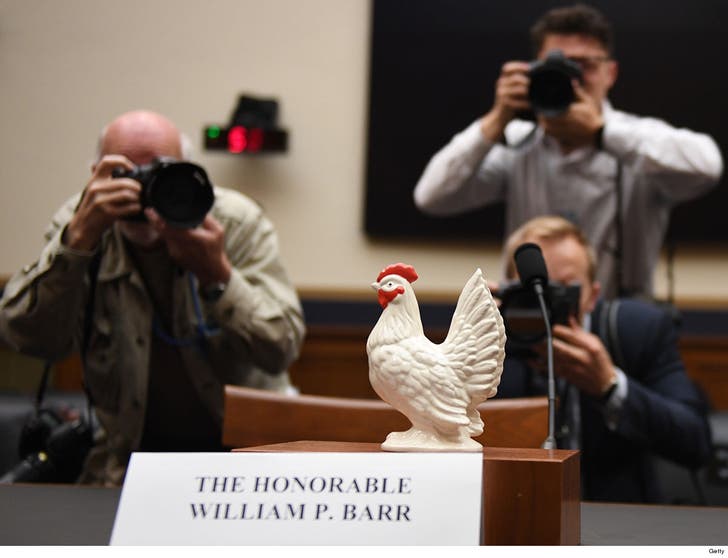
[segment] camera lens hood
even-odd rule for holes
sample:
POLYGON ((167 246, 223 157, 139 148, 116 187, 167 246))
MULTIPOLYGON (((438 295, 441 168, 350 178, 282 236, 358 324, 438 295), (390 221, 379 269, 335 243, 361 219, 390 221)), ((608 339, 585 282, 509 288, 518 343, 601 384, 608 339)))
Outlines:
POLYGON ((582 79, 582 73, 579 65, 565 57, 561 50, 552 50, 547 54, 546 58, 532 62, 529 71, 530 81, 528 95, 533 110, 538 114, 549 117, 557 116, 565 112, 575 99, 572 83, 573 79, 582 79))

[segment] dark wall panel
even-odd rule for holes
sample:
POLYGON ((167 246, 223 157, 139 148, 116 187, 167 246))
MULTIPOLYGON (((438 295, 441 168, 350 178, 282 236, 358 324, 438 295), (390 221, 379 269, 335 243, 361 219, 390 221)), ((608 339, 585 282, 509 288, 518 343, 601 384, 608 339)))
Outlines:
MULTIPOLYGON (((369 236, 387 238, 502 238, 503 208, 498 205, 451 218, 432 218, 421 214, 412 203, 412 191, 429 158, 455 134, 489 109, 493 100, 493 88, 502 64, 509 59, 531 59, 528 27, 548 8, 563 3, 538 0, 495 1, 491 0, 373 0, 373 13, 365 228, 369 236)), ((728 142, 728 77, 726 56, 728 3, 717 0, 662 0, 613 0, 592 2, 613 22, 616 38, 616 53, 621 73, 610 97, 615 107, 630 112, 662 118, 677 126, 684 126, 713 135, 724 153, 728 142)), ((728 211, 728 187, 725 178, 716 190, 700 199, 678 206, 674 212, 669 235, 680 243, 714 243, 728 240, 724 214, 728 211)))

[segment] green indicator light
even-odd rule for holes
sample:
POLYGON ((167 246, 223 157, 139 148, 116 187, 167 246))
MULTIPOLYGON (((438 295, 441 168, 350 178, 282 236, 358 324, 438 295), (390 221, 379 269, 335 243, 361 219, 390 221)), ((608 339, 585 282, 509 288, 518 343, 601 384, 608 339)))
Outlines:
POLYGON ((220 127, 216 126, 211 126, 207 128, 207 134, 208 138, 212 139, 216 139, 220 136, 221 132, 221 131, 220 127))

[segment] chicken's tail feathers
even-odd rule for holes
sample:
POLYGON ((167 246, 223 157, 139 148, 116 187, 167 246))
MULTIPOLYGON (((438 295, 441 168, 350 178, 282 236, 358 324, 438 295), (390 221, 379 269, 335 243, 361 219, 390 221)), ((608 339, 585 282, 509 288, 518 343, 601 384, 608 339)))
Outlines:
POLYGON ((456 307, 448 334, 441 346, 456 370, 462 374, 461 378, 474 404, 481 402, 493 395, 500 381, 505 355, 505 330, 500 312, 493 298, 481 269, 478 268, 463 288, 456 307))
POLYGON ((484 423, 479 412, 477 408, 473 406, 468 409, 468 417, 470 421, 467 431, 469 436, 478 436, 483 433, 484 429, 484 423))
POLYGON ((472 327, 482 322, 484 318, 493 319, 495 323, 495 327, 504 336, 503 320, 493 298, 482 270, 478 267, 461 291, 451 323, 449 332, 444 343, 452 342, 463 335, 463 328, 472 327))

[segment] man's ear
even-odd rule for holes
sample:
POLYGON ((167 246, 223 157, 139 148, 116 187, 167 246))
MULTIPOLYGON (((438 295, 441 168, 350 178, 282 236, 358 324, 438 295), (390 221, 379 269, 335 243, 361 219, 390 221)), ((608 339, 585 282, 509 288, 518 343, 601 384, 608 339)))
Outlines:
POLYGON ((586 308, 584 310, 585 313, 591 313, 594 309, 601 293, 601 285, 598 281, 594 281, 591 285, 591 292, 589 297, 585 303, 586 308))
POLYGON ((609 79, 610 81, 609 86, 609 90, 613 87, 618 77, 619 71, 618 62, 615 60, 608 60, 607 63, 608 65, 607 70, 609 74, 609 79))

